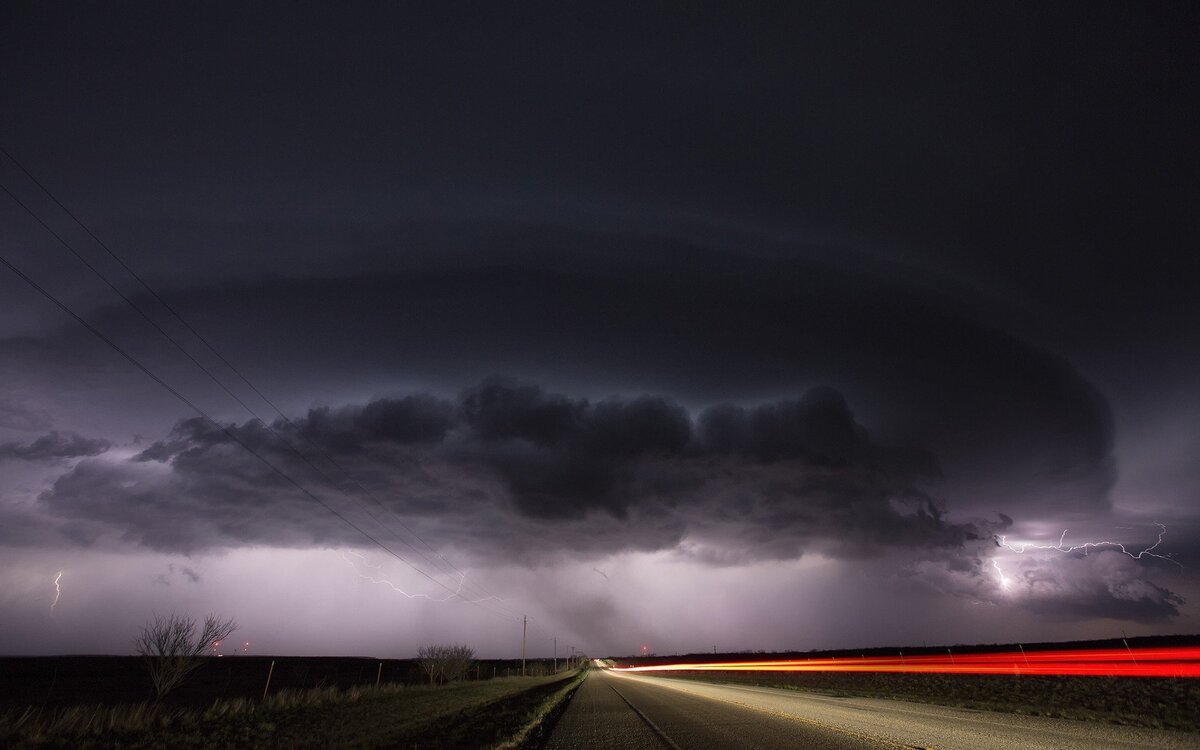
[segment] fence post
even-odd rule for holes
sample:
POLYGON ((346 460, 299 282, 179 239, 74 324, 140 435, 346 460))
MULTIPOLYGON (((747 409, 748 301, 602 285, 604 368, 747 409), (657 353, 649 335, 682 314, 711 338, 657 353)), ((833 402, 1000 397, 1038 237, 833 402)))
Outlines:
POLYGON ((275 660, 272 660, 270 666, 263 692, 262 697, 264 701, 268 692, 271 680, 273 673, 273 669, 275 665, 275 660))

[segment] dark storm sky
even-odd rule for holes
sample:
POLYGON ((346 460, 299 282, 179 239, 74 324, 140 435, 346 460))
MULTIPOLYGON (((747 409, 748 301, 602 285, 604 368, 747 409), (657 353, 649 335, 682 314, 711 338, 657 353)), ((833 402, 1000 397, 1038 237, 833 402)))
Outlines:
MULTIPOLYGON (((652 638, 664 650, 864 645, 916 639, 970 641, 1197 630, 1194 544, 1200 537, 1200 341, 1197 111, 1199 15, 1189 4, 1056 6, 843 4, 775 10, 681 5, 422 8, 395 3, 347 8, 7 4, 0 28, 0 142, 285 411, 286 424, 233 377, 227 381, 279 434, 272 434, 198 372, 8 198, 0 209, 2 253, 330 504, 374 530, 359 506, 363 487, 475 580, 553 631, 616 653, 652 638), (279 436, 333 455, 360 482, 336 492, 284 448, 279 436), (1119 541, 1135 554, 1157 539, 1166 524, 1159 557, 1134 558, 1109 545, 1085 554, 998 548, 992 535, 1039 544, 1119 541), (903 607, 907 626, 879 617, 903 607)), ((352 555, 387 556, 195 416, 7 271, 0 275, 0 523, 4 651, 127 650, 127 630, 154 608, 233 609, 275 648, 321 653, 325 611, 358 612, 339 650, 404 650, 370 622, 407 616, 413 644, 451 627, 498 654, 510 650, 465 603, 399 599, 352 555), (106 596, 122 596, 129 613, 87 633, 81 624, 106 596), (50 610, 56 571, 69 586, 50 610), (270 624, 289 605, 290 628, 270 624)), ((7 159, 0 159, 0 181, 206 362, 218 364, 7 159)), ((430 582, 395 564, 407 592, 430 582)))

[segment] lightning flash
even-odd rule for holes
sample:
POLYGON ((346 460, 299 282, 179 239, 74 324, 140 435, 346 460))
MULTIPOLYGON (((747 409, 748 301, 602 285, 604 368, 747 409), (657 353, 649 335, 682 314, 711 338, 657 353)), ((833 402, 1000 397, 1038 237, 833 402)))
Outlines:
MULTIPOLYGON (((1160 553, 1153 551, 1159 548, 1167 532, 1165 524, 1155 523, 1159 530, 1156 541, 1151 545, 1137 552, 1131 552, 1124 543, 1105 540, 1084 542, 1067 546, 1065 540, 1069 529, 1064 529, 1057 544, 1051 545, 1044 545, 1025 542, 1009 543, 1005 535, 997 535, 993 538, 998 546, 1017 554, 1024 554, 1030 550, 1039 550, 1052 551, 1068 554, 1082 551, 1085 556, 1093 549, 1116 551, 1135 560, 1140 560, 1150 557, 1166 561, 1182 568, 1182 564, 1173 558, 1173 553, 1160 553)), ((1007 590, 1011 581, 1004 573, 996 559, 991 560, 1001 588, 1007 590)))
POLYGON ((56 609, 55 608, 61 597, 61 580, 63 576, 63 571, 59 570, 53 580, 53 584, 55 588, 55 595, 50 608, 52 612, 56 609))
POLYGON ((996 540, 999 545, 1019 554, 1023 554, 1027 549, 1051 550, 1066 553, 1082 550, 1085 555, 1093 548, 1106 548, 1116 550, 1135 560, 1139 560, 1145 557, 1152 557, 1170 562, 1181 567, 1180 563, 1173 559, 1172 553, 1160 554, 1152 552, 1160 546, 1168 528, 1160 523, 1155 523, 1159 528, 1158 537, 1154 544, 1136 553, 1130 552, 1123 543, 1108 541, 1089 541, 1068 547, 1064 546, 1066 535, 1070 529, 1064 529, 1057 545, 1038 545, 1030 543, 1022 543, 1012 544, 1008 543, 1004 535, 997 535, 996 540))
POLYGON ((436 597, 420 593, 409 593, 389 580, 360 570, 358 565, 377 571, 382 570, 382 565, 373 564, 362 554, 352 551, 342 551, 341 556, 353 569, 360 578, 371 583, 385 586, 409 599, 423 599, 434 602, 444 602, 457 598, 468 603, 481 603, 489 601, 502 601, 499 597, 489 596, 478 599, 469 599, 463 596, 461 592, 465 582, 466 574, 461 572, 455 589, 443 597, 436 597), (351 555, 359 559, 359 564, 351 559, 351 555))
POLYGON ((997 574, 1001 588, 1007 590, 1009 584, 1009 580, 1005 575, 996 560, 992 558, 992 564, 997 574))

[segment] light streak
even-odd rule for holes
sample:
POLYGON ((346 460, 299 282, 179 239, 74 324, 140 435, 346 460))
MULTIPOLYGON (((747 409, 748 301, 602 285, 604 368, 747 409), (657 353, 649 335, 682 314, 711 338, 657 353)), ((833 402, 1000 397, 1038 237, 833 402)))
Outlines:
POLYGON ((61 597, 61 580, 63 576, 63 571, 59 570, 54 579, 53 583, 55 587, 55 595, 51 605, 49 609, 53 612, 61 597))
POLYGON ((968 674, 1003 674, 1052 675, 1200 678, 1200 646, 1158 648, 993 652, 944 656, 870 657, 857 660, 829 658, 726 662, 686 663, 614 667, 615 672, 858 672, 968 674))
POLYGON ((1159 529, 1157 539, 1154 544, 1136 553, 1130 552, 1123 543, 1108 541, 1088 541, 1068 547, 1064 546, 1066 535, 1070 529, 1064 529, 1057 545, 1041 545, 1030 543, 1009 543, 1005 535, 996 535, 996 540, 998 545, 1018 554, 1024 554, 1028 549, 1045 550, 1051 550, 1066 553, 1070 553, 1082 550, 1085 556, 1093 548, 1107 548, 1115 550, 1135 560, 1139 560, 1145 557, 1151 557, 1170 562, 1182 568, 1181 564, 1172 558, 1172 553, 1164 554, 1159 554, 1152 551, 1159 547, 1167 531, 1165 524, 1156 523, 1159 529))
POLYGON ((443 597, 434 597, 427 594, 417 593, 409 593, 386 578, 379 577, 361 572, 355 562, 348 555, 353 555, 361 560, 363 565, 374 570, 381 570, 383 566, 373 564, 363 555, 354 551, 341 551, 341 556, 354 570, 359 577, 371 583, 385 586, 409 599, 423 599, 433 602, 445 602, 451 599, 457 598, 467 603, 477 604, 489 601, 503 601, 499 597, 489 596, 478 599, 468 599, 461 594, 464 585, 466 576, 465 572, 459 574, 459 579, 455 589, 443 597))

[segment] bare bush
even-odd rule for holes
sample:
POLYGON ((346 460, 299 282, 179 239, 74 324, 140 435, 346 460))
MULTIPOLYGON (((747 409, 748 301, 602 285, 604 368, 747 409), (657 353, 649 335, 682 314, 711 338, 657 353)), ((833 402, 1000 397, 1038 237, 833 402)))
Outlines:
POLYGON ((469 671, 474 661, 474 652, 472 648, 464 644, 455 644, 446 647, 443 657, 445 661, 444 673, 446 681, 454 681, 464 679, 469 671))
POLYGON ((466 676, 474 660, 474 649, 462 644, 438 645, 422 646, 418 651, 418 663, 423 673, 428 676, 431 684, 442 682, 450 682, 462 679, 466 676))
POLYGON ((156 695, 156 699, 160 699, 183 682, 189 675, 203 663, 201 657, 208 648, 227 638, 238 627, 234 618, 222 619, 213 614, 208 614, 198 635, 196 619, 172 614, 165 616, 155 615, 154 620, 143 628, 135 639, 135 650, 144 657, 156 695))

